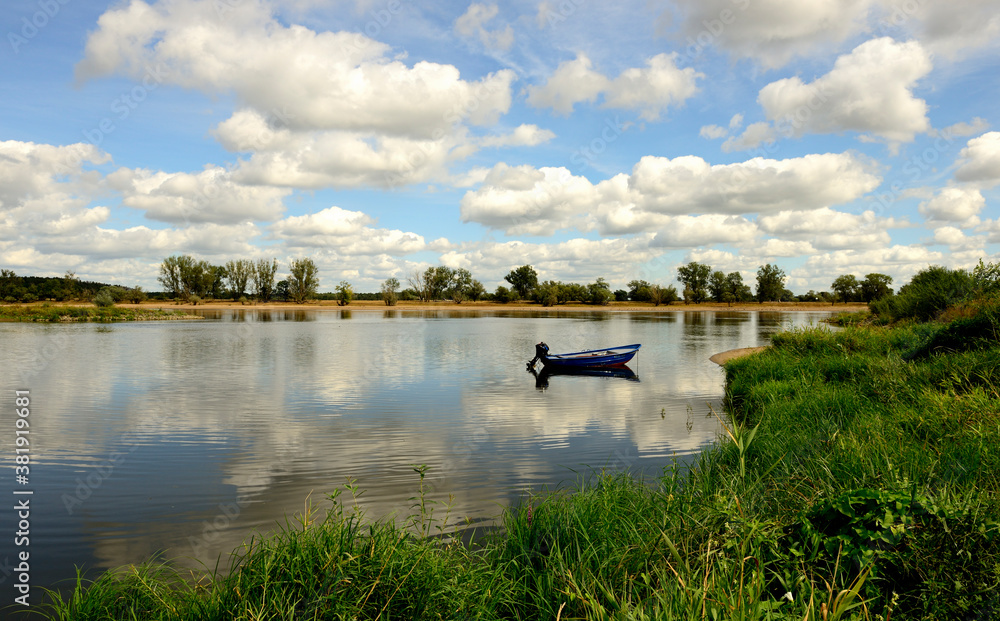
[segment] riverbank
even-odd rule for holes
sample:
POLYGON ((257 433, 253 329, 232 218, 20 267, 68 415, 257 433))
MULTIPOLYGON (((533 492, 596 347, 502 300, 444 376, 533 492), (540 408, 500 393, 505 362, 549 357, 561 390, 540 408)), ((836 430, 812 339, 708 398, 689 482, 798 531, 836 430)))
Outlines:
POLYGON ((178 309, 165 309, 132 305, 128 307, 119 306, 111 307, 96 307, 92 305, 75 305, 40 303, 41 304, 11 305, 0 305, 0 321, 13 322, 39 322, 50 323, 154 321, 192 319, 198 320, 204 318, 178 309))
POLYGON ((996 333, 982 327, 1000 323, 996 304, 946 324, 908 324, 900 327, 850 326, 840 331, 809 329, 776 335, 766 351, 726 362, 727 436, 688 468, 670 468, 654 481, 594 473, 576 490, 534 495, 497 518, 501 528, 474 548, 424 537, 453 526, 443 522, 444 508, 424 501, 421 472, 415 472, 413 514, 394 521, 367 521, 334 491, 333 509, 326 515, 311 513, 289 520, 283 529, 240 548, 233 573, 193 580, 167 567, 151 565, 103 575, 94 585, 79 584, 77 592, 51 610, 53 618, 94 619, 408 618, 589 618, 894 619, 992 618, 1000 609, 1000 595, 993 586, 1000 571, 1000 363, 996 333))
POLYGON ((208 300, 195 305, 151 300, 140 305, 118 304, 123 308, 153 308, 195 310, 235 309, 250 310, 260 309, 291 310, 403 311, 454 311, 463 312, 486 311, 525 311, 548 312, 578 311, 585 312, 605 311, 616 312, 695 312, 704 311, 727 312, 856 312, 868 309, 867 305, 862 303, 836 304, 807 302, 735 303, 731 305, 719 303, 686 304, 678 302, 672 304, 655 306, 651 303, 639 302, 612 302, 604 306, 575 303, 561 304, 549 307, 533 302, 515 302, 504 304, 492 302, 465 302, 461 304, 445 301, 422 302, 416 301, 401 301, 393 306, 386 306, 382 301, 370 300, 352 301, 348 306, 340 306, 333 300, 313 301, 303 304, 287 302, 270 302, 263 304, 243 304, 229 300, 208 300))

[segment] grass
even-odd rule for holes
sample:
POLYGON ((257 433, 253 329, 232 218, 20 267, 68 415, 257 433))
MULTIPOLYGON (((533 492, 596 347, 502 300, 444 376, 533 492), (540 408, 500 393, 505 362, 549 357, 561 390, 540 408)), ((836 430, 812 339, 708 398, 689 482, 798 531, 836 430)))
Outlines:
POLYGON ((124 308, 112 306, 105 307, 57 306, 43 304, 39 305, 0 305, 0 321, 29 322, 108 322, 183 319, 192 319, 200 317, 175 310, 171 311, 159 309, 124 308))
POLYGON ((51 597, 46 613, 53 619, 657 619, 831 620, 984 619, 1000 615, 1000 350, 995 332, 983 334, 982 326, 996 326, 997 304, 984 304, 945 323, 883 327, 861 324, 838 331, 806 329, 778 334, 765 352, 726 363, 726 435, 688 467, 670 467, 652 484, 621 474, 596 473, 572 491, 537 494, 502 513, 499 530, 472 548, 425 535, 448 528, 447 516, 437 522, 420 486, 411 517, 401 521, 372 521, 344 507, 337 492, 326 516, 310 510, 269 536, 245 543, 230 574, 191 579, 164 565, 145 565, 105 574, 91 584, 79 579, 74 593, 51 597))

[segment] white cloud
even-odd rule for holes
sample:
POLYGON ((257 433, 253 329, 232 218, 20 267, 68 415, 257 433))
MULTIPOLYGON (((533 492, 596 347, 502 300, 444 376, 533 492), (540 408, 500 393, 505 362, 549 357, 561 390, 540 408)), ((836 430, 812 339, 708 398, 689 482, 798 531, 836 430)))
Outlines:
POLYGON ((806 55, 829 48, 863 29, 873 0, 678 0, 677 4, 683 16, 681 32, 692 54, 700 54, 707 47, 720 47, 736 58, 752 57, 768 68, 780 67, 796 56, 806 55))
POLYGON ((995 47, 1000 33, 1000 15, 993 0, 954 0, 950 2, 922 2, 904 3, 897 5, 886 0, 887 10, 906 13, 904 19, 912 16, 921 22, 917 34, 933 52, 953 58, 972 48, 995 47))
POLYGON ((122 203, 133 208, 143 210, 148 218, 164 222, 179 223, 213 222, 223 224, 233 224, 249 221, 270 221, 278 219, 284 210, 283 198, 291 192, 287 189, 256 185, 248 186, 234 182, 230 173, 220 167, 211 167, 197 174, 156 172, 145 170, 120 169, 108 176, 109 185, 122 192, 122 203))
POLYGON ((912 90, 917 81, 929 73, 932 67, 929 55, 916 41, 897 43, 888 37, 868 41, 858 46, 849 54, 839 57, 829 73, 808 84, 797 77, 783 79, 769 84, 760 91, 758 100, 781 134, 799 136, 808 133, 832 133, 847 131, 869 132, 892 143, 912 141, 916 134, 928 131, 927 104, 914 96, 912 90))
POLYGON ((483 26, 498 15, 499 9, 496 4, 486 4, 472 3, 464 14, 456 20, 454 26, 457 33, 464 37, 477 36, 486 49, 505 51, 510 49, 514 41, 514 32, 510 25, 498 30, 488 30, 483 26))
POLYGON ((606 108, 639 110, 643 119, 654 121, 670 106, 680 105, 698 91, 696 80, 705 76, 689 67, 682 69, 676 66, 677 54, 659 54, 647 60, 647 66, 643 68, 627 68, 617 78, 611 79, 592 69, 592 63, 582 52, 574 60, 561 63, 545 85, 528 87, 528 103, 536 107, 549 107, 562 114, 569 114, 576 103, 583 101, 594 102, 601 93, 604 97, 602 107, 606 108))
POLYGON ((661 229, 650 242, 653 247, 691 248, 719 243, 737 244, 753 240, 759 233, 756 225, 744 217, 715 214, 708 214, 697 216, 671 216, 666 218, 661 229))
POLYGON ((723 143, 721 148, 723 152, 730 152, 754 149, 764 143, 770 143, 775 141, 777 136, 774 130, 768 122, 758 122, 749 125, 741 135, 737 137, 731 137, 723 143))
POLYGON ((963 228, 977 225, 979 221, 978 214, 985 205, 985 200, 979 190, 954 187, 943 188, 932 200, 920 203, 919 212, 932 221, 959 223, 963 228))
POLYGON ((981 248, 985 241, 985 237, 968 237, 958 228, 951 226, 941 226, 933 230, 933 244, 942 245, 947 245, 951 251, 962 250, 966 250, 974 248, 981 248))
POLYGON ((334 206, 316 213, 299 216, 290 216, 272 225, 271 233, 283 241, 288 248, 320 248, 335 252, 342 256, 403 255, 419 252, 428 248, 424 238, 416 234, 395 230, 371 228, 374 220, 363 212, 347 210, 334 206))
POLYGON ((648 210, 660 213, 718 213, 731 214, 768 213, 796 208, 811 209, 852 201, 877 187, 880 180, 867 165, 848 153, 838 154, 827 153, 780 160, 756 158, 743 162, 723 165, 711 165, 697 156, 685 156, 672 159, 645 155, 633 169, 629 187, 638 194, 637 203, 648 210))
POLYGON ((707 125, 700 128, 699 134, 702 138, 711 139, 720 139, 726 137, 729 131, 725 128, 715 125, 707 125))
POLYGON ((555 138, 555 134, 549 130, 540 128, 536 125, 532 124, 522 124, 509 134, 488 136, 483 137, 479 142, 482 147, 492 147, 535 146, 549 141, 555 138))
POLYGON ((462 79, 454 66, 421 61, 411 67, 389 57, 389 47, 355 32, 315 32, 301 26, 284 26, 274 19, 265 5, 251 4, 220 19, 211 2, 184 0, 150 6, 139 0, 133 0, 127 6, 105 12, 88 38, 84 57, 77 66, 77 78, 83 80, 121 73, 138 80, 148 79, 150 68, 161 82, 213 93, 234 93, 242 103, 280 125, 299 130, 338 130, 370 132, 424 139, 449 130, 454 123, 490 124, 509 110, 514 72, 504 69, 473 83, 462 79))
POLYGON ((969 182, 982 182, 990 186, 1000 181, 1000 132, 993 131, 970 140, 960 153, 962 160, 954 175, 957 180, 969 182))
POLYGON ((611 84, 609 79, 592 69, 592 61, 584 54, 580 52, 574 60, 561 63, 543 86, 529 86, 527 102, 534 107, 548 107, 561 114, 571 114, 574 104, 583 101, 593 102, 611 84))

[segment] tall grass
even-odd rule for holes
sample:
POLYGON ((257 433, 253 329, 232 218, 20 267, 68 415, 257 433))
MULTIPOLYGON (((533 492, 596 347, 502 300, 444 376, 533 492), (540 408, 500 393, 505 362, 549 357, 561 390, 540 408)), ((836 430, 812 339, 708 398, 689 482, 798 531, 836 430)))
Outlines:
POLYGON ((836 333, 812 328, 779 334, 766 352, 727 363, 726 434, 692 464, 668 468, 652 485, 625 474, 595 473, 573 490, 532 495, 498 517, 499 530, 472 548, 428 536, 448 526, 421 493, 424 469, 418 467, 413 515, 401 521, 370 521, 344 507, 336 493, 326 516, 309 510, 272 535, 245 543, 231 572, 194 581, 164 566, 149 565, 106 575, 49 604, 49 615, 59 619, 754 619, 985 619, 1000 616, 1000 476, 1000 354, 995 337, 966 348, 926 348, 941 333, 965 329, 954 323, 935 326, 852 327, 836 333))
POLYGON ((160 309, 145 309, 123 308, 112 306, 92 307, 54 306, 47 304, 26 306, 18 305, 0 306, 0 321, 41 322, 106 322, 201 318, 181 311, 168 311, 160 309))

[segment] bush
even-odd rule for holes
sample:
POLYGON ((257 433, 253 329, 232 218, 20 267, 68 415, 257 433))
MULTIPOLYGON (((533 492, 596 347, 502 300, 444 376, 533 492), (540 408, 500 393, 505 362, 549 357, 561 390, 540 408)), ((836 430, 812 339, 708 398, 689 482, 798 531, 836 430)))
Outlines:
POLYGON ((138 286, 128 290, 126 298, 134 304, 140 304, 147 299, 147 293, 143 291, 141 287, 138 286))
POLYGON ((931 266, 915 275, 909 284, 902 287, 897 295, 885 297, 872 303, 869 308, 879 318, 892 322, 908 319, 927 321, 934 319, 945 309, 966 299, 974 293, 974 283, 969 273, 961 269, 955 270, 939 266, 931 266))
POLYGON ((192 294, 189 298, 189 302, 193 305, 197 305, 202 302, 202 298, 198 295, 192 294))
POLYGON ((249 302, 248 298, 244 295, 239 297, 238 302, 242 305, 247 305, 249 302))
POLYGON ((99 307, 110 307, 114 306, 115 302, 114 296, 111 290, 111 287, 103 287, 92 299, 93 304, 99 307))

